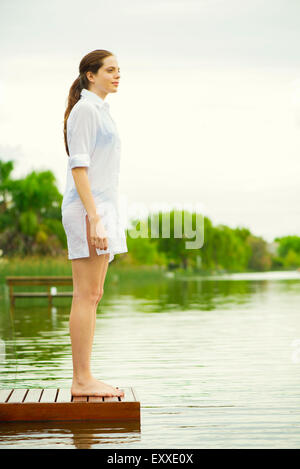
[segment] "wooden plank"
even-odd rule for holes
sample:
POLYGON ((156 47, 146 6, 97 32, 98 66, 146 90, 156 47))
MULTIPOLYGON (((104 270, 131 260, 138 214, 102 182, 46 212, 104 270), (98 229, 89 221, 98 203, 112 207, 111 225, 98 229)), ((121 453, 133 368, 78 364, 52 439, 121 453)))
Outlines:
POLYGON ((87 403, 88 401, 88 397, 86 396, 72 396, 72 403, 75 402, 73 403, 79 402, 83 402, 87 403))
POLYGON ((28 279, 34 278, 38 278, 42 279, 47 278, 45 279, 50 278, 58 279, 62 278, 64 279, 67 278, 71 278, 71 276, 51 275, 39 275, 35 276, 29 275, 30 276, 26 275, 22 276, 23 275, 17 275, 15 276, 8 276, 5 278, 10 279, 25 279, 30 278, 28 279))
MULTIPOLYGON (((18 298, 24 297, 22 298, 31 297, 49 297, 48 292, 14 292, 13 295, 15 297, 20 297, 18 298)), ((73 292, 58 292, 55 294, 49 296, 53 297, 66 297, 73 296, 73 292)))
POLYGON ((21 298, 32 297, 48 297, 48 294, 45 292, 15 292, 14 291, 13 296, 17 298, 17 297, 21 298))
POLYGON ((6 283, 13 286, 22 285, 52 285, 50 286, 59 285, 72 285, 73 281, 72 276, 61 277, 59 276, 47 276, 41 277, 17 276, 15 277, 6 277, 6 283))
POLYGON ((42 390, 40 389, 29 389, 24 400, 24 402, 39 402, 39 398, 40 400, 42 390))
POLYGON ((58 394, 56 400, 57 403, 61 403, 66 402, 64 403, 71 402, 71 392, 70 388, 63 388, 58 390, 58 394))
POLYGON ((0 421, 27 421, 80 420, 140 420, 140 403, 136 402, 107 402, 100 405, 96 402, 84 403, 86 402, 54 403, 22 403, 0 404, 0 421))
POLYGON ((101 396, 88 396, 88 402, 94 402, 103 403, 104 401, 103 402, 103 397, 101 396))
POLYGON ((8 401, 6 402, 13 403, 22 403, 23 400, 27 392, 27 389, 14 389, 12 394, 10 396, 8 401))
POLYGON ((140 420, 140 402, 135 401, 133 388, 122 388, 125 393, 125 398, 111 397, 104 398, 100 397, 74 397, 72 403, 70 388, 65 388, 58 390, 52 388, 43 390, 35 389, 28 390, 24 389, 4 390, 0 391, 1 399, 5 402, 0 402, 0 421, 35 421, 68 420, 140 420), (58 402, 55 402, 55 397, 57 393, 58 402), (48 400, 51 402, 43 402, 44 401, 48 400))
POLYGON ((4 389, 0 390, 0 403, 5 403, 5 402, 8 398, 12 392, 12 389, 4 389))
POLYGON ((50 303, 51 305, 54 297, 69 298, 73 298, 73 292, 68 291, 56 292, 56 294, 51 294, 50 287, 55 285, 60 286, 73 285, 73 280, 72 276, 6 276, 6 284, 9 285, 9 290, 10 302, 14 306, 16 298, 48 298, 49 305, 50 303), (30 291, 22 292, 13 290, 13 286, 23 286, 33 286, 37 285, 42 286, 47 286, 47 292, 42 291, 34 292, 30 291))
POLYGON ((57 395, 57 389, 55 388, 50 388, 48 389, 43 389, 43 392, 41 397, 40 402, 49 403, 51 402, 54 403, 57 395))
POLYGON ((52 295, 52 297, 56 297, 56 296, 60 297, 69 296, 73 296, 73 291, 71 292, 58 292, 52 295))
POLYGON ((120 402, 120 401, 118 397, 119 396, 113 396, 109 397, 104 396, 104 398, 103 396, 104 402, 120 402))

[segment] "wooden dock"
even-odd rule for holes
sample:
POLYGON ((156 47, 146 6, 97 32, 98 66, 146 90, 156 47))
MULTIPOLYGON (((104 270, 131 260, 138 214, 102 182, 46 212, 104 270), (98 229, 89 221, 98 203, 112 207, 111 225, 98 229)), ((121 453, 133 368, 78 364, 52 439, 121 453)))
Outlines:
POLYGON ((14 306, 16 298, 47 298, 50 306, 51 305, 53 298, 66 297, 73 297, 73 291, 63 291, 57 292, 56 289, 57 286, 73 286, 72 276, 6 276, 6 284, 9 289, 10 304, 14 306), (16 287, 23 286, 29 287, 36 286, 43 286, 47 288, 47 291, 25 291, 27 292, 14 291, 15 285, 16 287), (54 286, 55 288, 54 292, 51 291, 54 286))
POLYGON ((54 388, 42 389, 10 389, 0 390, 0 421, 44 421, 63 420, 67 421, 74 420, 140 420, 140 403, 138 400, 136 392, 132 387, 119 388, 124 391, 124 397, 75 397, 71 396, 70 389, 58 389, 54 388))

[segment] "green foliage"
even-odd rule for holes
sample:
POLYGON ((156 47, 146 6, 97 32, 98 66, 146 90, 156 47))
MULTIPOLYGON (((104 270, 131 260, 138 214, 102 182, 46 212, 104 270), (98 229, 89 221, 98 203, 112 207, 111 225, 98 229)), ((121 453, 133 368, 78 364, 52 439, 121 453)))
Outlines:
POLYGON ((274 256, 272 260, 272 267, 275 268, 296 269, 300 267, 300 236, 284 236, 280 238, 275 238, 274 242, 275 241, 277 245, 277 252, 274 256))
POLYGON ((128 232, 127 242, 129 253, 135 260, 143 264, 154 263, 155 250, 150 251, 150 246, 154 246, 164 264, 170 268, 178 267, 185 270, 200 271, 210 271, 221 272, 225 271, 240 272, 251 270, 265 271, 272 266, 272 258, 267 248, 267 244, 263 239, 253 236, 249 229, 240 227, 232 229, 224 225, 213 226, 210 220, 202 215, 185 211, 172 211, 168 213, 154 213, 148 216, 147 221, 133 221, 133 229, 128 232), (188 247, 187 243, 197 239, 198 234, 199 244, 196 248, 188 247), (137 238, 137 233, 144 234, 142 238, 137 238))
POLYGON ((51 171, 32 172, 22 179, 11 179, 10 175, 13 168, 13 161, 5 162, 0 160, 0 243, 2 252, 4 256, 43 254, 59 255, 63 253, 66 242, 63 228, 61 222, 61 208, 62 196, 57 189, 55 177, 51 171))
MULTIPOLYGON (((252 234, 248 228, 240 227, 233 229, 225 225, 213 226, 211 220, 199 213, 192 213, 185 211, 174 210, 170 212, 151 213, 145 220, 132 220, 127 237, 128 254, 121 256, 117 256, 114 264, 135 266, 140 269, 149 267, 182 269, 186 271, 211 272, 225 272, 263 271, 273 268, 300 268, 300 236, 288 236, 276 239, 271 252, 265 240, 252 234), (277 252, 274 252, 274 247, 277 242, 277 252)), ((67 260, 67 245, 65 232, 61 222, 61 210, 62 196, 57 189, 55 177, 51 171, 32 172, 22 179, 11 179, 11 173, 14 167, 12 161, 4 162, 0 160, 0 258, 3 263, 7 258, 18 259, 28 256, 42 256, 46 259, 53 257, 67 260)))
POLYGON ((247 241, 251 248, 252 254, 249 260, 249 268, 254 271, 265 271, 270 269, 272 263, 270 254, 267 251, 267 244, 262 238, 251 235, 247 237, 247 241))
POLYGON ((27 211, 22 212, 19 218, 19 225, 21 230, 24 235, 33 236, 35 235, 38 229, 38 219, 36 214, 31 210, 27 210, 27 211))
POLYGON ((274 260, 274 264, 279 265, 285 268, 299 268, 300 264, 300 237, 294 235, 292 236, 287 236, 275 239, 278 245, 277 252, 278 256, 274 260))
POLYGON ((296 268, 300 266, 300 254, 296 252, 292 249, 289 249, 286 256, 283 259, 283 263, 284 267, 289 268, 296 268))
POLYGON ((287 256, 288 252, 292 250, 296 253, 300 254, 300 237, 296 236, 287 236, 283 237, 274 239, 279 243, 278 250, 278 256, 283 257, 287 256))

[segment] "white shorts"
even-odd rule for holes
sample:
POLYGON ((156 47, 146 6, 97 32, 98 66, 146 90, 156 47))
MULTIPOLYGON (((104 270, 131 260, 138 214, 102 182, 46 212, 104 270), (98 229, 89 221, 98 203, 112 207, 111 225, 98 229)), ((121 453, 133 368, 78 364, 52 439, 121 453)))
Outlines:
MULTIPOLYGON (((80 198, 76 199, 67 205, 62 212, 62 223, 67 237, 68 255, 68 259, 73 259, 90 257, 87 235, 86 216, 86 211, 80 198)), ((128 252, 126 240, 125 230, 121 223, 118 204, 116 199, 95 200, 97 211, 101 218, 103 225, 107 232, 108 250, 95 249, 98 255, 109 253, 109 263, 113 260, 115 254, 128 252)))

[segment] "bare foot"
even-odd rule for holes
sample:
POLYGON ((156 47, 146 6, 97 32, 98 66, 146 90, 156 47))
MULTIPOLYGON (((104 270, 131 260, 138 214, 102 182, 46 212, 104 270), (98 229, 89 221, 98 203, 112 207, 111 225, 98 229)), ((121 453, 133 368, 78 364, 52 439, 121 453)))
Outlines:
POLYGON ((121 390, 107 384, 92 377, 92 378, 83 382, 74 381, 72 382, 71 393, 74 396, 95 396, 114 397, 119 396, 124 398, 124 392, 121 390))

